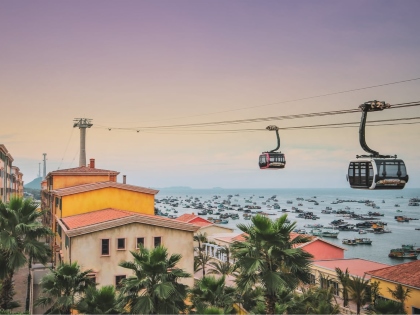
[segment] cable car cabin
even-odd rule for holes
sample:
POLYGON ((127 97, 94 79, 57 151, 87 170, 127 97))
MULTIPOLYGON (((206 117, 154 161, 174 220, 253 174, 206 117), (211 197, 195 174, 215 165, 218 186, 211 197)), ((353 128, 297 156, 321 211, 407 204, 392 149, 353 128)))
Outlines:
POLYGON ((265 152, 260 155, 259 160, 259 165, 260 169, 282 169, 284 168, 286 163, 284 154, 283 153, 275 152, 265 152))
POLYGON ((352 161, 350 162, 347 177, 351 187, 357 189, 403 189, 409 178, 407 174, 406 168, 403 160, 386 158, 365 158, 352 161))

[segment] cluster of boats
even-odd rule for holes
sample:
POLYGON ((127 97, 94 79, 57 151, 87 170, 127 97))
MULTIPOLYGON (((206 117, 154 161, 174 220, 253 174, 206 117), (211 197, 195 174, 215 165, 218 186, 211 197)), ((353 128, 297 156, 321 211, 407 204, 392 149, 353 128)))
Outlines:
POLYGON ((372 244, 372 240, 369 238, 355 238, 353 239, 343 239, 342 242, 343 244, 350 245, 370 245, 372 244))
POLYGON ((415 248, 415 245, 411 244, 406 244, 408 245, 402 245, 401 248, 391 249, 389 254, 388 256, 392 258, 409 259, 417 259, 417 258, 420 253, 420 248, 415 248))

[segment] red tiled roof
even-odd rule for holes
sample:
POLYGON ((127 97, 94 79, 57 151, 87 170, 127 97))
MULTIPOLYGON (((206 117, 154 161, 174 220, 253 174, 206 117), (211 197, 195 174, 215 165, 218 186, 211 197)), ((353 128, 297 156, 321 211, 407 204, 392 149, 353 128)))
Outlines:
POLYGON ((221 236, 215 236, 214 239, 220 240, 228 243, 232 243, 236 241, 240 242, 245 241, 245 239, 244 235, 246 235, 246 233, 234 234, 233 232, 233 235, 228 235, 224 234, 221 236))
POLYGON ((375 270, 369 271, 367 273, 375 277, 381 278, 385 280, 388 280, 410 286, 420 288, 420 260, 416 260, 416 261, 400 264, 375 270))
POLYGON ((62 220, 68 229, 74 229, 86 226, 100 223, 117 219, 134 215, 136 214, 131 212, 126 211, 109 208, 110 209, 106 209, 78 215, 62 218, 62 220))
POLYGON ((82 166, 80 167, 65 169, 63 169, 50 172, 47 176, 48 177, 51 175, 97 175, 101 174, 106 175, 118 175, 119 173, 120 172, 110 170, 106 170, 102 169, 92 168, 86 166, 82 166))
MULTIPOLYGON (((362 259, 358 258, 352 259, 344 259, 322 260, 313 261, 313 265, 325 268, 330 270, 335 271, 335 268, 339 268, 344 272, 348 267, 349 274, 353 276, 363 277, 369 270, 374 270, 382 268, 389 267, 389 265, 372 261, 362 259)), ((370 279, 370 276, 366 274, 365 279, 370 279)))
POLYGON ((197 217, 197 215, 193 214, 189 214, 187 213, 182 215, 177 218, 176 219, 176 220, 184 222, 189 222, 193 219, 197 217))
POLYGON ((175 219, 182 222, 185 222, 200 226, 201 227, 210 226, 208 225, 213 225, 213 223, 209 221, 194 214, 184 214, 179 217, 175 219))
POLYGON ((70 237, 85 234, 133 223, 139 223, 187 231, 196 231, 199 227, 192 224, 181 222, 171 219, 155 215, 142 214, 133 212, 110 208, 91 212, 58 219, 59 224, 65 229, 65 233, 69 235, 70 237))
POLYGON ((60 196, 65 196, 80 193, 101 189, 110 187, 115 188, 137 192, 149 194, 153 194, 154 195, 158 193, 158 190, 151 189, 143 187, 130 185, 109 181, 99 182, 85 184, 57 189, 52 191, 55 195, 60 196))

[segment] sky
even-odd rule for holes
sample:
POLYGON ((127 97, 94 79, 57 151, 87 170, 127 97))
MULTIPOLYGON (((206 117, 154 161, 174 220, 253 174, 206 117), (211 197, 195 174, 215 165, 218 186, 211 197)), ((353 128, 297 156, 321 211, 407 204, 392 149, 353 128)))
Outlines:
MULTIPOLYGON (((320 97, 312 97, 406 80, 420 78, 420 2, 416 0, 396 1, 274 1, 222 0, 112 1, 30 1, 0 0, 0 143, 5 145, 22 171, 26 184, 37 177, 43 153, 47 153, 47 172, 79 166, 79 130, 73 127, 73 118, 92 118, 93 127, 87 130, 87 160, 95 158, 97 168, 116 170, 127 177, 128 184, 150 187, 188 186, 195 188, 341 188, 349 187, 345 177, 349 161, 364 153, 359 144, 358 128, 280 130, 281 150, 286 156, 286 168, 277 172, 258 169, 258 157, 261 152, 276 148, 276 133, 264 130, 268 124, 284 127, 353 122, 359 122, 361 113, 208 127, 173 128, 159 127, 355 109, 364 102, 377 99, 392 104, 420 101, 420 80, 320 97)), ((406 187, 420 188, 420 124, 369 127, 369 121, 420 116, 420 106, 369 113, 366 140, 369 146, 383 154, 396 154, 405 161, 410 179, 406 187)))

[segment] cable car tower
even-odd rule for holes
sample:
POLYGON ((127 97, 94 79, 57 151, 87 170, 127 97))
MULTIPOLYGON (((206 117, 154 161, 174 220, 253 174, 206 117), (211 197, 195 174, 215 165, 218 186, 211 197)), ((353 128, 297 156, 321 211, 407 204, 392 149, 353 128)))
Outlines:
POLYGON ((280 152, 276 152, 280 147, 280 139, 278 131, 278 127, 274 125, 271 125, 266 127, 267 130, 276 132, 277 140, 277 147, 274 149, 270 151, 264 152, 259 156, 259 165, 260 169, 282 169, 284 168, 286 163, 284 154, 280 152))
POLYGON ((397 159, 397 155, 382 155, 377 151, 373 150, 366 144, 365 135, 366 120, 368 112, 380 111, 392 107, 387 102, 373 100, 365 103, 359 106, 362 114, 359 130, 359 141, 362 149, 370 155, 356 155, 356 160, 351 161, 349 165, 347 177, 351 188, 362 189, 403 189, 408 181, 408 177, 405 165, 403 160, 397 159))
POLYGON ((80 131, 80 152, 79 163, 79 167, 84 166, 86 166, 86 148, 85 150, 86 142, 86 128, 90 128, 94 125, 91 123, 92 119, 84 118, 76 118, 73 120, 74 122, 73 128, 78 127, 79 127, 80 131))

